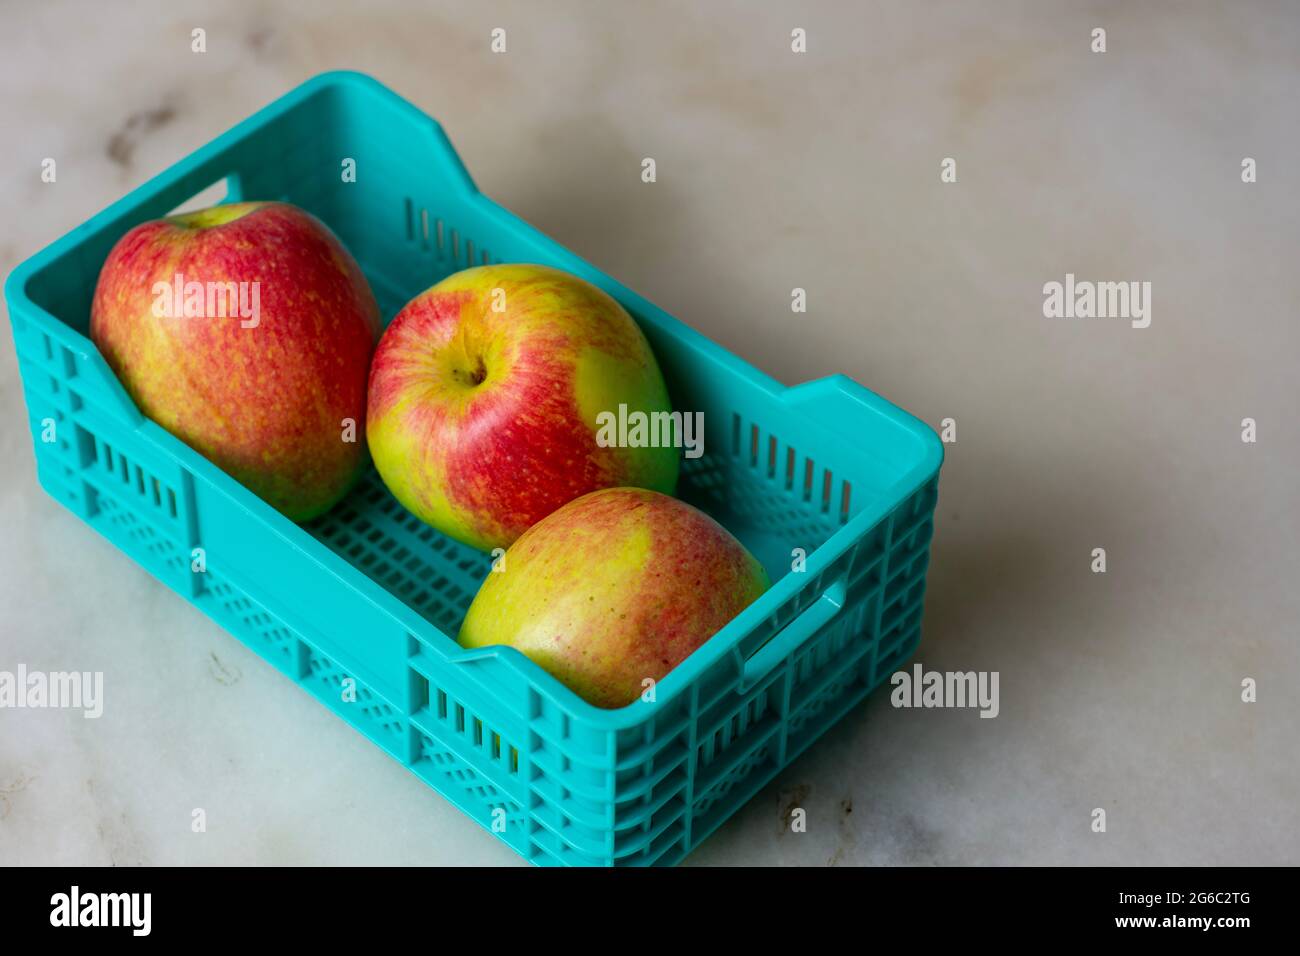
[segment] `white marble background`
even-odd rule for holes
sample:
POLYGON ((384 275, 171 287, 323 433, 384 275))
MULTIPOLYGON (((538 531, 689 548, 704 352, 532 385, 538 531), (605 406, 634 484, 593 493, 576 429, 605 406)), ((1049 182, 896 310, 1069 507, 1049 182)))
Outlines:
MULTIPOLYGON (((43 3, 6 6, 0 38, 0 272, 301 80, 328 68, 367 70, 442 120, 482 189, 707 334, 788 383, 842 370, 932 423, 959 421, 944 470, 921 660, 930 668, 999 670, 1002 714, 893 710, 883 694, 850 715, 690 858, 696 864, 1272 864, 1300 862, 1297 437, 1295 398, 1300 356, 1295 254, 1300 233, 1300 8, 1288 3, 204 3, 43 3), (1153 282, 1153 325, 1139 332, 1120 320, 1045 320, 1041 285, 1064 276, 1153 282), (782 810, 795 801, 810 811, 808 834, 783 833, 782 810), (809 313, 790 315, 791 287, 808 289, 809 313), (489 54, 489 31, 508 29, 508 55, 489 54), (657 158, 659 183, 640 183, 640 157, 657 158), (942 157, 958 159, 958 183, 938 183, 942 157), (1107 548, 1109 573, 1089 573, 1092 548, 1107 548), (58 184, 39 182, 43 157, 58 158, 58 184), (1258 444, 1240 442, 1241 418, 1259 420, 1258 444), (1108 53, 1089 52, 1092 27, 1108 29, 1108 53), (1259 183, 1240 182, 1242 157, 1257 158, 1259 183), (189 52, 192 27, 207 29, 208 53, 189 52), (788 51, 794 26, 808 30, 808 53, 788 51), (1260 681, 1257 704, 1238 700, 1246 676, 1260 681), (1091 808, 1107 809, 1108 833, 1090 832, 1091 808)), ((0 668, 104 670, 107 712, 97 722, 63 711, 0 711, 0 863, 433 863, 518 864, 512 853, 45 496, 36 485, 12 345, 0 346, 0 668), (207 809, 208 833, 190 833, 192 807, 207 809)))

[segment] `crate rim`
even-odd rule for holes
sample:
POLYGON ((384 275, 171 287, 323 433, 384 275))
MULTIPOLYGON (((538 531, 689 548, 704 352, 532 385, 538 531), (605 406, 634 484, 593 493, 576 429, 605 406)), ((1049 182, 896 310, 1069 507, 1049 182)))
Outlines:
MULTIPOLYGON (((807 557, 805 573, 787 574, 656 684, 655 702, 636 701, 617 709, 600 708, 584 700, 517 649, 503 646, 470 650, 332 550, 156 423, 141 414, 114 375, 104 379, 118 398, 119 412, 166 456, 209 483, 391 619, 448 663, 470 664, 479 659, 496 658, 558 708, 593 729, 613 733, 645 725, 680 694, 688 692, 700 675, 724 656, 731 655, 742 672, 745 661, 738 648, 739 639, 824 570, 854 542, 887 517, 894 507, 938 472, 944 457, 943 443, 929 425, 845 375, 837 373, 788 387, 635 293, 611 276, 610 283, 648 319, 671 328, 697 348, 704 348, 778 400, 815 402, 837 392, 907 432, 918 446, 916 460, 894 484, 875 495, 872 505, 851 517, 807 557)), ((38 318, 45 333, 93 366, 104 364, 96 346, 87 337, 36 303, 28 294, 28 284, 43 269, 75 247, 83 237, 151 204, 179 181, 218 155, 232 138, 247 135, 321 91, 338 85, 361 88, 401 108, 429 132, 436 148, 451 159, 466 200, 479 204, 491 215, 525 227, 554 243, 546 234, 480 192, 439 122, 373 77, 356 71, 335 69, 311 77, 161 171, 16 266, 4 282, 4 296, 12 313, 16 304, 25 318, 38 318)), ((593 271, 603 271, 565 248, 570 259, 593 271)), ((267 609, 279 615, 278 604, 267 609)))

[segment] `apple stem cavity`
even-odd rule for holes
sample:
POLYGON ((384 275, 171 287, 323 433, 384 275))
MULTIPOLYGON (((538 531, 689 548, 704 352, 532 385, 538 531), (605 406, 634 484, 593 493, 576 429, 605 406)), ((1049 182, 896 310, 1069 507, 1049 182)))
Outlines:
POLYGON ((486 366, 481 356, 472 370, 457 367, 453 372, 453 377, 460 383, 469 387, 475 387, 483 383, 487 376, 486 366))

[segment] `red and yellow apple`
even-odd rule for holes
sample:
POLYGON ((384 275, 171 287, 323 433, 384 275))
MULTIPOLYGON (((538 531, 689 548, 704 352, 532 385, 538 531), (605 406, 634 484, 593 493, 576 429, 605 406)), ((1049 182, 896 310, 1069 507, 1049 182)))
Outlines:
POLYGON ((376 351, 370 375, 367 438, 378 473, 399 502, 423 521, 454 538, 484 550, 508 546, 534 524, 570 500, 603 487, 636 486, 670 493, 675 489, 680 450, 672 447, 618 447, 600 441, 598 418, 621 408, 650 415, 672 412, 662 375, 645 337, 627 312, 605 292, 568 273, 535 264, 480 266, 451 275, 409 302, 389 325, 376 351))
POLYGON ((646 679, 658 681, 768 589, 769 580, 761 564, 728 532, 705 513, 677 499, 649 490, 617 487, 590 493, 558 509, 524 533, 505 553, 497 569, 488 574, 463 622, 458 641, 469 649, 501 644, 517 648, 588 702, 608 709, 635 702, 647 688, 646 679))
POLYGON ((307 213, 289 204, 250 202, 224 205, 138 225, 116 243, 101 271, 92 306, 90 335, 141 412, 190 445, 289 517, 303 521, 326 511, 347 492, 365 468, 364 422, 369 362, 381 328, 377 304, 356 262, 326 226, 307 213))

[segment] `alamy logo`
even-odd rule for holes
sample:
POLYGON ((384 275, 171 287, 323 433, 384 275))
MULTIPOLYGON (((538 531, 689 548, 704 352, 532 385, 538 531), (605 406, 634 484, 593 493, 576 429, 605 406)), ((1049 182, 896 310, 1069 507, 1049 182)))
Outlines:
POLYGON ((1066 273, 1065 282, 1051 281, 1043 285, 1044 302, 1043 315, 1048 318, 1120 318, 1129 319, 1133 328, 1144 329, 1151 325, 1151 281, 1096 282, 1076 280, 1073 273, 1066 273))
POLYGON ((627 404, 619 404, 617 412, 603 411, 596 415, 597 432, 596 439, 599 447, 680 447, 685 449, 684 456, 689 459, 699 458, 703 454, 704 432, 703 413, 661 412, 648 413, 638 410, 629 411, 627 404))
POLYGON ((898 671, 891 676, 890 682, 894 689, 891 694, 891 704, 897 708, 980 708, 980 718, 996 718, 999 712, 999 672, 956 672, 924 671, 922 665, 918 663, 913 666, 912 672, 898 671))
POLYGON ((0 708, 30 708, 83 709, 83 718, 94 719, 100 717, 103 711, 103 672, 54 672, 28 671, 25 665, 19 664, 16 672, 0 671, 0 708))
POLYGON ((56 893, 51 898, 50 925, 56 927, 131 927, 134 936, 149 936, 151 929, 151 893, 81 893, 78 886, 73 885, 68 893, 56 893))
POLYGON ((160 318, 225 318, 238 317, 242 328, 256 328, 260 323, 260 281, 201 282, 187 279, 182 273, 176 273, 171 283, 163 281, 156 282, 151 289, 154 296, 152 311, 154 316, 160 318))

